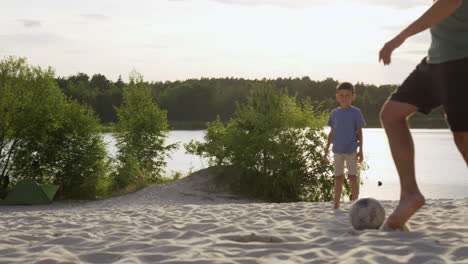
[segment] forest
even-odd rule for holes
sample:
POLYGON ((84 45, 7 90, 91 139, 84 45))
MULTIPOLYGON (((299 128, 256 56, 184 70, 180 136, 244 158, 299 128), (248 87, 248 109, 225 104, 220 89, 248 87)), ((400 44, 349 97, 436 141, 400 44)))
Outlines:
MULTIPOLYGON (((240 78, 212 78, 190 79, 182 81, 151 82, 145 81, 146 85, 151 87, 153 99, 162 110, 167 110, 168 120, 172 129, 206 129, 206 122, 214 121, 218 115, 222 122, 226 122, 233 117, 237 104, 244 103, 249 94, 259 85, 270 85, 278 90, 286 89, 289 95, 296 96, 298 101, 309 98, 317 109, 327 112, 336 107, 335 94, 335 88, 340 81, 330 78, 320 81, 312 80, 308 77, 297 78, 258 79, 252 80, 240 78)), ((68 77, 60 77, 56 78, 57 83, 66 96, 94 109, 101 123, 107 125, 117 122, 115 107, 121 106, 122 98, 122 90, 126 84, 120 76, 116 82, 108 79, 103 74, 95 74, 91 77, 84 73, 79 73, 68 77)), ((380 127, 378 115, 381 107, 391 93, 396 89, 397 85, 376 85, 359 82, 355 84, 356 98, 353 105, 361 109, 370 128, 380 127)), ((443 108, 438 108, 428 116, 417 113, 410 120, 410 126, 414 128, 447 128, 443 108)))

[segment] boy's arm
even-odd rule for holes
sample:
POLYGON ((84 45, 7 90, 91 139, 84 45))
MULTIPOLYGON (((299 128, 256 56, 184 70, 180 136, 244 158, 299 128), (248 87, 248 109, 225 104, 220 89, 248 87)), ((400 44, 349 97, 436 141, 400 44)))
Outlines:
POLYGON ((362 128, 358 128, 357 130, 357 134, 359 150, 357 154, 358 162, 362 162, 364 160, 363 153, 363 139, 362 128))
POLYGON ((433 4, 424 14, 411 24, 407 27, 400 33, 391 40, 386 43, 380 51, 379 56, 379 62, 383 61, 384 65, 390 64, 391 60, 391 56, 392 52, 402 44, 406 39, 427 29, 437 24, 443 20, 451 14, 458 8, 462 5, 463 0, 436 0, 433 4))
POLYGON ((329 150, 333 137, 334 133, 334 129, 332 127, 328 135, 326 148, 325 149, 324 159, 327 163, 330 162, 329 157, 329 150))

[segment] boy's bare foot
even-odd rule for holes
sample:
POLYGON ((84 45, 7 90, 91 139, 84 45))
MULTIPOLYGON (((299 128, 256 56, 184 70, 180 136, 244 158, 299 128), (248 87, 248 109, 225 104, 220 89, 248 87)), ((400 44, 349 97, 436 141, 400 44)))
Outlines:
POLYGON ((387 219, 382 226, 381 229, 387 231, 409 231, 405 224, 417 210, 419 210, 425 203, 425 198, 419 193, 415 193, 408 195, 402 197, 397 207, 393 212, 387 219))

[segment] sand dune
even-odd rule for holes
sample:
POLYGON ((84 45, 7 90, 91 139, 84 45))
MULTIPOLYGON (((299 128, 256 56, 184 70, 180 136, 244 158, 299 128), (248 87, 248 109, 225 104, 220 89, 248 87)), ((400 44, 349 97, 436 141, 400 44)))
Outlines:
MULTIPOLYGON (((468 263, 468 199, 450 200, 429 200, 426 205, 411 221, 412 232, 393 233, 374 230, 354 231, 348 219, 349 203, 343 203, 342 208, 334 211, 331 203, 286 203, 280 204, 240 199, 212 183, 211 177, 205 169, 171 184, 148 187, 136 193, 106 200, 85 203, 73 202, 55 202, 51 205, 31 206, 0 206, 0 263, 246 263, 427 263, 468 263)), ((396 201, 381 201, 388 213, 396 205, 396 201)))

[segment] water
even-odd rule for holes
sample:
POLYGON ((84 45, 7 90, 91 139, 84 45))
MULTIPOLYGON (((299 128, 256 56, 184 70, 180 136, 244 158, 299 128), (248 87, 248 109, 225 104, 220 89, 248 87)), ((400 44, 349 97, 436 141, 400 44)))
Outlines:
MULTIPOLYGON (((197 156, 186 154, 183 145, 184 144, 188 143, 192 140, 200 141, 204 141, 203 137, 204 137, 205 130, 174 130, 169 133, 169 136, 166 142, 167 145, 177 143, 179 144, 179 148, 175 151, 171 153, 171 159, 166 160, 167 164, 165 175, 167 177, 172 177, 176 173, 181 173, 182 177, 187 175, 198 170, 208 167, 208 161, 197 156)), ((116 153, 115 140, 110 133, 104 133, 104 139, 108 144, 108 148, 109 152, 113 155, 116 153)))
MULTIPOLYGON (((468 169, 461 155, 458 151, 454 142, 452 134, 449 129, 413 129, 411 130, 415 147, 415 158, 416 178, 422 193, 429 199, 450 198, 461 198, 468 197, 468 169)), ((378 199, 398 200, 400 195, 399 188, 399 179, 390 151, 385 133, 383 129, 363 129, 364 145, 364 150, 366 161, 369 165, 369 170, 364 172, 364 178, 365 183, 361 190, 361 196, 374 197, 378 199), (382 186, 378 187, 378 181, 383 182, 382 186)))
MULTIPOLYGON (((413 129, 412 133, 415 146, 416 173, 419 186, 424 195, 429 199, 450 198, 461 198, 468 197, 468 169, 463 159, 455 146, 451 132, 446 129, 413 129)), ((361 189, 361 197, 371 197, 384 200, 399 200, 399 179, 391 155, 384 129, 370 129, 363 129, 364 145, 364 157, 370 169, 363 173, 364 184, 361 189), (383 182, 382 186, 378 186, 378 181, 383 182)), ((196 156, 186 154, 183 145, 191 140, 203 141, 204 130, 178 130, 170 132, 167 142, 169 144, 180 142, 180 148, 172 154, 166 169, 166 176, 171 176, 180 171, 183 176, 208 166, 207 161, 196 156)), ((110 143, 108 147, 111 153, 115 153, 114 140, 110 134, 105 134, 104 139, 110 143)))

